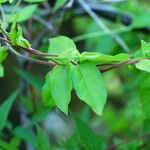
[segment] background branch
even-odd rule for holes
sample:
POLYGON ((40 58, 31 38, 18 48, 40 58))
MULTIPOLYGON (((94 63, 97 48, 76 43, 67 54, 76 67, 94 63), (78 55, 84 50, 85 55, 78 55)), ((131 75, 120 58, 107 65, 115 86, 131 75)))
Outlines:
MULTIPOLYGON (((110 30, 105 24, 100 17, 97 16, 96 13, 95 14, 92 10, 84 0, 78 0, 78 1, 84 9, 94 21, 95 22, 96 22, 101 29, 106 33, 110 33, 111 32, 110 30)), ((112 38, 122 47, 125 52, 130 53, 132 52, 125 42, 117 35, 111 35, 112 38)))
POLYGON ((141 58, 137 59, 133 59, 122 62, 120 62, 109 64, 100 64, 96 66, 106 66, 104 65, 108 66, 106 65, 111 65, 111 66, 107 68, 108 67, 104 68, 100 68, 100 71, 103 72, 109 71, 113 69, 115 69, 121 67, 125 65, 134 64, 140 61, 141 60, 146 59, 148 58, 141 58))
MULTIPOLYGON (((132 15, 128 13, 122 12, 121 12, 114 7, 106 4, 94 3, 88 3, 88 5, 92 11, 99 15, 100 15, 100 16, 112 21, 117 22, 118 18, 121 22, 122 23, 127 26, 131 25, 134 20, 132 15)), ((78 8, 74 9, 74 15, 79 15, 83 14, 82 15, 86 14, 86 11, 81 7, 76 7, 78 8)), ((146 26, 148 27, 142 27, 138 29, 133 29, 136 31, 138 31, 143 32, 148 34, 149 32, 150 34, 150 26, 146 26)))

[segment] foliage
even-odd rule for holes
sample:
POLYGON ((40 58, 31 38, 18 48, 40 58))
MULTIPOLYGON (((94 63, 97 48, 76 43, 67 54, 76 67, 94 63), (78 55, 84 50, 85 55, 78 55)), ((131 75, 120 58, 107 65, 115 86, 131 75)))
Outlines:
POLYGON ((149 145, 148 141, 150 136, 149 125, 150 117, 149 113, 150 107, 149 103, 150 89, 150 47, 149 38, 150 14, 147 0, 141 1, 136 0, 112 3, 110 8, 106 1, 104 9, 101 11, 101 2, 97 1, 89 1, 79 0, 75 1, 59 0, 54 1, 42 0, 0 0, 1 10, 0 26, 1 34, 0 39, 1 43, 0 48, 0 99, 8 98, 0 103, 0 149, 27 149, 30 147, 40 150, 64 150, 68 149, 75 150, 83 149, 87 150, 112 149, 117 148, 121 150, 128 149, 148 149, 149 145), (17 85, 19 90, 14 91, 9 97, 7 96, 12 89, 16 88, 17 85), (17 57, 17 61, 15 61, 12 54, 17 57), (115 14, 113 19, 110 13, 115 14), (129 140, 124 141, 124 138, 129 140))

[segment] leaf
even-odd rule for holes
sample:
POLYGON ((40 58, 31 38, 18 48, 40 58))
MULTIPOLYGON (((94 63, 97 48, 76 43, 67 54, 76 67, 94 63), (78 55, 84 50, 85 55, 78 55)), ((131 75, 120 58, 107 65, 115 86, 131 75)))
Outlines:
POLYGON ((40 122, 48 115, 51 110, 50 108, 45 108, 45 107, 41 109, 39 110, 41 111, 36 112, 36 113, 32 118, 28 125, 28 126, 32 126, 39 122, 40 122))
POLYGON ((9 143, 8 144, 8 140, 7 142, 2 140, 0 140, 0 150, 11 150, 9 149, 18 150, 19 148, 19 146, 21 142, 19 138, 17 137, 13 137, 9 143))
POLYGON ((13 148, 13 150, 15 150, 16 147, 16 150, 18 150, 21 143, 21 139, 18 137, 14 136, 11 140, 9 144, 11 147, 10 148, 14 147, 13 148))
POLYGON ((9 34, 9 37, 13 45, 17 45, 27 48, 31 47, 31 44, 24 38, 22 34, 22 30, 21 25, 20 27, 17 23, 16 25, 16 20, 15 20, 12 25, 11 30, 9 34))
POLYGON ((24 79, 30 84, 34 87, 39 90, 41 90, 43 82, 42 84, 42 82, 37 76, 29 74, 29 73, 19 68, 14 68, 14 70, 18 75, 24 79))
POLYGON ((6 46, 0 46, 0 63, 4 61, 7 57, 8 55, 8 51, 7 53, 8 47, 6 46))
POLYGON ((72 70, 72 77, 73 83, 77 96, 82 100, 89 105, 96 114, 101 115, 102 113, 103 108, 105 104, 107 97, 107 93, 104 82, 103 81, 102 76, 100 72, 94 64, 90 62, 86 61, 81 63, 76 67, 72 70))
POLYGON ((67 1, 68 0, 57 0, 55 3, 53 10, 55 12, 64 5, 67 1))
POLYGON ((141 40, 141 44, 143 56, 148 57, 150 57, 150 43, 148 43, 143 40, 141 40))
POLYGON ((28 48, 32 46, 31 45, 23 36, 22 30, 21 26, 17 25, 17 35, 16 44, 20 45, 20 46, 28 48))
POLYGON ((51 79, 50 77, 51 83, 51 90, 52 96, 57 106, 60 110, 66 114, 68 113, 68 105, 70 101, 71 97, 72 84, 71 81, 70 74, 71 72, 69 66, 57 66, 52 70, 51 75, 51 79))
POLYGON ((29 113, 33 113, 34 111, 34 106, 33 101, 35 101, 27 96, 20 96, 19 99, 20 97, 20 102, 23 106, 28 112, 29 113))
POLYGON ((70 38, 63 36, 59 36, 57 37, 56 37, 49 39, 49 44, 48 53, 60 54, 58 55, 60 56, 56 59, 60 60, 61 58, 62 62, 65 62, 65 60, 69 60, 73 59, 73 57, 79 54, 78 50, 76 49, 76 45, 74 43, 70 38))
MULTIPOLYGON (((17 20, 15 21, 19 23, 25 21, 32 17, 33 13, 36 11, 37 7, 37 5, 35 4, 33 5, 31 5, 24 7, 20 10, 19 9, 19 14, 17 20)), ((13 14, 7 14, 6 17, 7 22, 11 23, 14 22, 15 18, 16 18, 16 14, 11 15, 13 14)))
POLYGON ((19 92, 18 90, 14 91, 3 103, 2 105, 1 103, 0 110, 0 131, 3 129, 6 124, 7 118, 12 105, 16 98, 19 92))
POLYGON ((148 12, 143 12, 145 13, 141 13, 134 17, 136 18, 133 19, 133 24, 131 25, 135 28, 140 28, 145 27, 150 25, 150 18, 149 20, 150 16, 150 13, 148 12))
POLYGON ((4 69, 1 63, 0 65, 0 78, 4 76, 4 69))
POLYGON ((51 91, 51 72, 49 72, 46 76, 46 80, 44 86, 42 88, 42 99, 45 105, 47 106, 51 106, 55 105, 54 99, 53 99, 51 91))
POLYGON ((0 3, 4 3, 8 1, 9 0, 0 0, 0 3))
POLYGON ((11 28, 9 35, 8 33, 9 38, 14 46, 15 44, 16 46, 16 39, 18 38, 17 29, 17 23, 18 15, 20 14, 16 13, 16 16, 15 14, 14 18, 11 28))
POLYGON ((84 107, 81 114, 80 115, 80 119, 81 119, 85 122, 87 123, 90 117, 90 109, 88 105, 84 105, 86 106, 84 107))
POLYGON ((37 138, 38 146, 38 150, 50 150, 50 146, 49 141, 46 135, 40 126, 37 125, 36 127, 37 129, 37 135, 38 133, 37 138))
POLYGON ((32 3, 39 2, 43 2, 47 0, 24 0, 25 2, 32 3))
POLYGON ((141 60, 137 63, 135 64, 137 65, 135 65, 137 69, 148 72, 150 73, 150 60, 146 59, 142 60, 141 60))
POLYGON ((37 140, 36 136, 33 132, 32 129, 28 128, 18 127, 14 129, 13 132, 14 134, 24 140, 30 144, 35 148, 37 148, 37 140))
POLYGON ((27 6, 23 8, 21 8, 23 9, 19 11, 19 19, 18 17, 17 22, 22 22, 29 19, 30 17, 31 19, 31 17, 36 10, 37 9, 37 5, 29 5, 31 6, 27 6))
POLYGON ((101 146, 103 145, 103 141, 94 133, 93 132, 85 123, 84 121, 83 121, 78 117, 74 115, 74 118, 76 126, 76 132, 74 132, 78 135, 80 144, 82 145, 85 150, 98 150, 105 149, 101 146))
POLYGON ((78 58, 80 62, 87 61, 87 60, 91 62, 98 63, 107 63, 121 61, 125 61, 129 59, 130 57, 131 59, 131 55, 130 54, 122 53, 118 54, 114 56, 107 55, 97 52, 83 52, 78 58))
POLYGON ((49 39, 49 44, 48 53, 60 54, 61 53, 65 51, 71 51, 69 50, 77 52, 76 46, 73 41, 69 38, 65 36, 59 36, 57 37, 56 37, 49 39))
POLYGON ((9 0, 10 5, 14 0, 9 0))
POLYGON ((139 93, 138 91, 139 95, 142 105, 143 110, 145 114, 145 118, 150 119, 150 108, 149 110, 150 106, 150 100, 149 102, 150 94, 150 83, 149 85, 150 81, 150 77, 149 73, 142 73, 140 77, 138 88, 139 86, 139 93))
POLYGON ((73 41, 69 38, 65 36, 59 36, 57 37, 56 37, 49 39, 49 45, 48 52, 51 53, 59 54, 64 51, 66 50, 75 49, 76 49, 76 47, 73 41))

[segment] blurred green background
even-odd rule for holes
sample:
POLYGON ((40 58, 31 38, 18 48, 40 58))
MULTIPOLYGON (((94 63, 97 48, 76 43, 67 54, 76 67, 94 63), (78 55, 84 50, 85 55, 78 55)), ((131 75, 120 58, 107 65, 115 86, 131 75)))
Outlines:
MULTIPOLYGON (((150 106, 148 98, 146 103, 140 100, 139 83, 141 79, 147 73, 142 73, 132 66, 126 66, 103 73, 103 77, 106 83, 108 92, 108 98, 102 116, 98 116, 84 103, 78 99, 74 92, 72 92, 72 100, 69 106, 70 114, 66 116, 54 107, 44 107, 41 97, 41 88, 44 83, 46 73, 50 70, 47 66, 26 62, 25 60, 17 59, 14 55, 10 54, 7 60, 3 63, 5 70, 5 77, 0 79, 0 99, 1 107, 8 97, 15 89, 19 88, 21 92, 12 106, 7 120, 3 129, 0 133, 0 149, 14 150, 17 149, 25 149, 29 150, 36 149, 43 150, 52 149, 56 150, 59 149, 76 150, 80 149, 93 150, 109 149, 110 145, 122 143, 123 141, 132 137, 136 137, 150 130, 149 118, 150 106), (147 110, 145 113, 145 105, 147 110)), ((47 1, 42 0, 35 3, 31 0, 19 1, 14 1, 11 5, 7 2, 0 5, 5 13, 11 25, 9 16, 16 7, 21 11, 24 17, 19 23, 23 28, 25 37, 32 43, 32 47, 45 52, 48 48, 48 39, 58 35, 64 35, 73 39, 79 51, 101 52, 105 54, 114 55, 127 50, 121 47, 119 43, 112 38, 112 34, 118 35, 127 46, 132 54, 137 57, 140 55, 141 47, 141 39, 150 42, 150 0, 122 0, 118 1, 108 0, 91 0, 85 1, 91 9, 110 30, 110 33, 106 34, 89 15, 85 11, 78 1, 75 0, 71 6, 68 5, 70 1, 65 0, 47 1), (36 5, 35 11, 31 12, 33 9, 33 5, 36 5), (32 6, 32 8, 26 8, 32 6)), ((150 150, 149 138, 147 136, 143 138, 137 138, 112 148, 120 150, 150 150)), ((150 86, 145 89, 150 91, 150 86)))

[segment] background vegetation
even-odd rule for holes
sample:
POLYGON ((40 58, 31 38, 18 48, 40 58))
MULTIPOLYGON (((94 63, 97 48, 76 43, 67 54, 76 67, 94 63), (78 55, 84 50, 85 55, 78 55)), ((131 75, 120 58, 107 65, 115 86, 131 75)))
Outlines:
MULTIPOLYGON (((146 150, 150 149, 149 139, 150 141, 150 105, 149 101, 150 93, 150 78, 149 73, 136 69, 134 65, 123 65, 114 69, 102 73, 105 81, 108 93, 108 97, 101 116, 95 114, 88 105, 78 99, 73 90, 71 102, 69 105, 69 112, 68 116, 63 113, 56 107, 50 106, 46 107, 42 100, 41 91, 45 80, 45 76, 50 69, 48 66, 31 62, 25 59, 17 57, 10 53, 7 60, 2 63, 4 69, 4 77, 0 79, 0 150, 15 150, 22 149, 30 150, 34 149, 45 150, 78 150, 82 149, 89 150, 129 150, 146 150)), ((86 51, 93 52, 99 52, 110 55, 115 55, 122 52, 131 54, 137 58, 141 56, 141 40, 148 42, 150 41, 150 4, 149 0, 56 0, 57 1, 49 0, 0 0, 1 20, 2 27, 9 31, 16 15, 16 11, 19 11, 19 17, 17 21, 22 28, 24 37, 32 44, 32 48, 37 49, 42 52, 47 52, 49 45, 49 39, 59 35, 65 35, 72 39, 80 52, 86 51)), ((15 46, 16 51, 21 53, 23 56, 37 58, 31 54, 15 46)), ((147 50, 150 50, 150 46, 147 42, 147 50)), ((64 44, 62 40, 58 45, 64 44)), ((3 40, 0 44, 5 45, 3 40)), ((0 70, 3 70, 3 69, 0 65, 0 70)), ((3 76, 2 71, 0 75, 3 76)))

